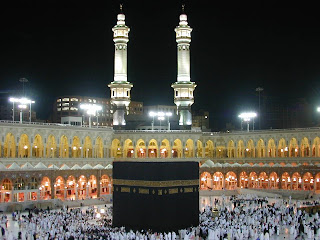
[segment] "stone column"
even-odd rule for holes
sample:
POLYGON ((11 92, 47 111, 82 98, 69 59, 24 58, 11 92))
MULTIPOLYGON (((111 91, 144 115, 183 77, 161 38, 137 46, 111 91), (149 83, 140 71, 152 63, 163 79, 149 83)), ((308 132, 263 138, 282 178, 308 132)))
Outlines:
POLYGON ((75 189, 75 200, 78 200, 79 196, 78 198, 78 189, 77 184, 76 182, 75 189))

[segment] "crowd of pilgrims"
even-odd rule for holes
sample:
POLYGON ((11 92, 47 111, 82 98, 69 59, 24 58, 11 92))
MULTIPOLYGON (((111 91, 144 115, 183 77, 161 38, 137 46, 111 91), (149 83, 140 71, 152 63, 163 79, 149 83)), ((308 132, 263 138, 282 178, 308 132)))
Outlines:
MULTIPOLYGON (((291 197, 288 201, 282 200, 275 201, 270 205, 267 198, 262 199, 254 195, 236 195, 238 196, 226 197, 224 196, 220 199, 215 199, 212 207, 206 205, 199 215, 200 224, 198 226, 180 230, 176 232, 157 233, 150 230, 142 231, 126 231, 125 227, 119 228, 112 227, 112 207, 105 206, 103 212, 100 217, 100 209, 92 207, 86 208, 77 208, 71 209, 64 207, 60 210, 49 211, 51 210, 31 212, 25 215, 13 213, 12 218, 18 222, 19 228, 18 232, 13 232, 8 229, 8 217, 4 214, 1 216, 0 239, 13 240, 19 239, 28 240, 49 240, 96 239, 119 240, 197 240, 201 239, 216 240, 240 240, 244 239, 263 240, 268 240, 287 231, 286 235, 291 239, 295 239, 300 236, 300 239, 320 239, 320 220, 319 213, 309 214, 299 209, 300 202, 291 202, 291 197)), ((317 204, 320 202, 314 201, 308 201, 308 206, 317 204)))

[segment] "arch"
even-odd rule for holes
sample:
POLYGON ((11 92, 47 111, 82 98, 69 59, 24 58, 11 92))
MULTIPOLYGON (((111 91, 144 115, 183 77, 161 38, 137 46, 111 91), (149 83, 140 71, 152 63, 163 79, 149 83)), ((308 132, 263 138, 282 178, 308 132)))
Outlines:
POLYGON ((265 173, 267 172, 261 172, 259 175, 258 180, 259 188, 267 189, 268 187, 268 180, 269 182, 268 175, 265 173))
POLYGON ((284 189, 288 190, 291 189, 291 181, 290 176, 288 172, 284 172, 281 177, 281 188, 284 189))
MULTIPOLYGON (((15 181, 13 187, 14 185, 14 190, 25 190, 26 188, 26 184, 24 179, 20 177, 18 177, 15 181)), ((20 192, 14 193, 14 197, 15 201, 20 202, 24 202, 25 200, 25 193, 21 191, 22 192, 18 191, 20 192)))
POLYGON ((97 158, 103 158, 104 154, 104 150, 103 141, 101 137, 97 137, 95 142, 95 146, 94 157, 97 158))
POLYGON ((151 158, 157 158, 158 156, 158 145, 156 140, 155 139, 151 139, 149 142, 148 147, 148 157, 151 158))
POLYGON ((67 137, 64 134, 60 139, 60 143, 59 147, 60 151, 59 154, 60 158, 68 158, 69 156, 69 146, 67 137))
POLYGON ((121 146, 120 141, 119 139, 115 139, 112 141, 111 148, 111 157, 116 158, 120 158, 124 155, 122 155, 122 150, 121 146))
POLYGON ((31 177, 28 181, 27 185, 28 187, 27 189, 29 190, 28 193, 26 193, 27 196, 26 197, 27 202, 29 200, 34 201, 38 200, 38 190, 40 190, 39 185, 38 179, 35 177, 31 177))
POLYGON ((303 189, 301 190, 314 190, 314 180, 313 176, 310 172, 306 172, 303 176, 302 183, 303 181, 303 189))
POLYGON ((92 140, 91 139, 89 136, 86 136, 84 140, 83 151, 83 157, 86 158, 92 158, 93 154, 92 140))
POLYGON ((183 151, 182 150, 182 143, 180 139, 176 139, 173 144, 173 145, 171 153, 172 151, 172 157, 175 158, 182 158, 183 151))
POLYGON ((16 156, 16 144, 14 135, 12 133, 8 133, 5 138, 4 147, 4 157, 11 158, 17 157, 16 156))
POLYGON ((40 193, 40 199, 44 200, 48 200, 51 199, 51 182, 49 178, 47 177, 43 177, 41 181, 40 188, 39 187, 40 193))
POLYGON ((170 145, 169 140, 165 139, 164 138, 161 142, 160 151, 160 156, 161 158, 165 158, 169 157, 171 152, 170 149, 170 145))
POLYGON ((144 140, 140 139, 137 141, 136 148, 136 157, 141 158, 145 158, 146 156, 146 146, 144 140))
POLYGON ((226 157, 226 150, 224 146, 217 146, 216 149, 216 157, 218 158, 222 158, 226 157))
POLYGON ((249 177, 249 188, 258 188, 258 177, 256 172, 250 172, 249 177))
POLYGON ((278 189, 278 185, 279 181, 278 174, 275 172, 271 172, 269 176, 269 188, 274 189, 278 189))
POLYGON ((200 189, 203 190, 212 189, 213 185, 212 187, 212 179, 211 174, 207 172, 203 172, 200 176, 200 189))
MULTIPOLYGON (((65 189, 65 184, 64 179, 60 176, 58 176, 55 181, 54 188, 55 194, 55 198, 62 200, 63 200, 66 198, 66 194, 68 190, 69 189, 65 189)), ((68 184, 66 187, 67 188, 68 184)))
POLYGON ((315 177, 314 182, 315 180, 315 190, 318 190, 316 191, 320 190, 320 172, 316 174, 315 177))
POLYGON ((87 197, 88 192, 87 185, 88 182, 86 177, 83 175, 81 175, 78 180, 77 188, 78 194, 78 199, 86 199, 87 197))
POLYGON ((232 171, 231 171, 226 174, 225 185, 226 183, 225 187, 226 189, 231 190, 235 189, 237 186, 237 178, 236 174, 232 171))
POLYGON ((213 175, 213 189, 218 190, 222 190, 224 187, 224 177, 223 173, 219 172, 215 172, 213 175))
POLYGON ((197 146, 196 153, 196 157, 204 157, 203 154, 203 146, 202 141, 198 140, 197 141, 197 146))
POLYGON ((30 157, 30 144, 28 136, 29 135, 23 134, 20 137, 20 139, 18 147, 18 157, 25 158, 26 158, 30 157))
POLYGON ((319 157, 320 155, 320 138, 318 137, 317 137, 313 140, 312 151, 312 156, 315 157, 319 157))
POLYGON ((11 202, 12 193, 13 185, 11 181, 9 179, 5 178, 5 180, 4 178, 1 184, 0 193, 0 202, 11 202))
POLYGON ((44 149, 43 143, 41 135, 37 134, 34 139, 32 150, 32 156, 37 158, 41 158, 43 157, 43 153, 44 149))
POLYGON ((266 156, 266 152, 264 140, 263 139, 259 139, 257 143, 257 157, 260 158, 264 158, 266 156))
POLYGON ((286 146, 286 142, 284 138, 282 138, 279 140, 278 147, 278 155, 276 156, 281 157, 287 157, 288 155, 288 147, 286 146))
POLYGON ((67 191, 65 195, 65 197, 69 200, 76 200, 77 198, 78 192, 76 190, 77 183, 75 177, 71 175, 70 175, 67 180, 66 183, 66 191, 67 191))
POLYGON ((49 158, 54 158, 56 155, 57 146, 55 138, 53 135, 49 135, 47 139, 46 152, 46 157, 49 158))
POLYGON ((205 157, 213 158, 214 156, 214 145, 212 141, 210 140, 208 140, 205 145, 205 157))
POLYGON ((251 139, 247 142, 246 153, 246 157, 250 158, 254 158, 255 156, 255 148, 254 143, 252 139, 251 139))
POLYGON ((124 143, 124 156, 128 158, 133 158, 134 156, 134 148, 133 143, 131 139, 126 139, 124 143))
POLYGON ((268 157, 275 157, 276 155, 276 147, 274 139, 269 139, 268 144, 268 157))
POLYGON ((184 154, 185 158, 190 158, 194 157, 194 143, 192 139, 188 139, 186 142, 185 146, 185 150, 184 154))
POLYGON ((245 155, 245 148, 243 140, 239 140, 238 142, 237 149, 237 157, 239 158, 243 158, 245 155))
POLYGON ((112 193, 111 189, 112 185, 111 186, 111 181, 108 175, 103 175, 101 176, 100 185, 100 195, 110 194, 112 193))
POLYGON ((289 143, 289 157, 298 157, 299 155, 299 148, 296 138, 292 138, 289 143))
POLYGON ((292 176, 292 190, 301 190, 301 186, 302 180, 300 174, 297 172, 295 172, 292 176))
POLYGON ((38 191, 39 185, 38 181, 35 177, 31 177, 28 182, 27 184, 28 188, 28 190, 31 189, 37 189, 38 191))
POLYGON ((72 158, 77 158, 81 157, 81 150, 82 148, 80 144, 80 140, 78 136, 74 136, 73 139, 71 147, 71 154, 72 158))
POLYGON ((308 138, 304 137, 303 139, 302 137, 300 148, 300 153, 301 157, 309 157, 310 155, 310 147, 308 138))
POLYGON ((240 188, 248 188, 249 186, 249 179, 247 173, 244 171, 240 173, 240 177, 239 181, 240 185, 239 183, 240 188))
POLYGON ((233 140, 230 140, 228 143, 227 152, 227 156, 230 158, 234 158, 235 156, 235 145, 233 140))
POLYGON ((98 187, 97 183, 97 179, 95 175, 91 175, 88 180, 88 194, 87 194, 89 198, 97 198, 98 196, 97 185, 98 187))

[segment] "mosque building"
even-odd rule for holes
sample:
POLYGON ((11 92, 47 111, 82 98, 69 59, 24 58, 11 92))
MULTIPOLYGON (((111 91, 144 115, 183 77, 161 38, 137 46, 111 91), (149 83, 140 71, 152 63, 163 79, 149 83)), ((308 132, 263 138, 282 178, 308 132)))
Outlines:
POLYGON ((190 78, 190 48, 192 28, 188 25, 186 13, 181 14, 179 24, 175 29, 177 46, 177 61, 178 67, 177 80, 172 86, 180 126, 180 130, 126 130, 126 116, 129 112, 130 94, 133 84, 128 81, 127 72, 127 52, 130 28, 125 24, 125 15, 122 13, 117 15, 117 22, 112 30, 115 47, 114 66, 114 79, 110 84, 113 119, 113 126, 94 126, 90 128, 83 126, 73 126, 58 124, 26 122, 20 123, 5 121, 0 121, 0 203, 23 202, 54 199, 66 200, 104 197, 112 193, 112 160, 139 161, 198 161, 200 166, 199 181, 200 190, 262 189, 266 191, 290 191, 310 193, 320 190, 320 128, 267 130, 228 132, 206 132, 191 128, 192 119, 191 106, 194 102, 194 92, 196 85, 190 78))

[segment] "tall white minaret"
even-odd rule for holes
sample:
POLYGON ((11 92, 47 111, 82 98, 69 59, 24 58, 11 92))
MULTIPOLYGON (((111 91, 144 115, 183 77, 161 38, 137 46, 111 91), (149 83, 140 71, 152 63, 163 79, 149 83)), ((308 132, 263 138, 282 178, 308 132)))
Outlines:
POLYGON ((184 12, 184 4, 182 7, 183 12, 180 16, 180 20, 179 25, 175 29, 176 34, 177 50, 177 63, 178 67, 177 76, 177 82, 176 82, 170 86, 174 89, 174 102, 177 106, 179 117, 179 125, 186 129, 191 128, 192 124, 191 106, 194 102, 194 97, 193 92, 196 86, 196 83, 190 81, 190 48, 191 36, 192 28, 188 24, 187 20, 187 16, 184 12))
POLYGON ((120 7, 121 13, 117 15, 117 23, 112 29, 113 33, 113 40, 115 44, 114 72, 114 81, 108 85, 111 91, 111 103, 113 107, 113 124, 114 128, 120 127, 126 125, 125 117, 128 113, 128 107, 130 103, 130 93, 132 86, 134 85, 127 81, 127 44, 129 40, 128 33, 129 35, 130 28, 125 25, 125 16, 122 12, 122 4, 120 7))

